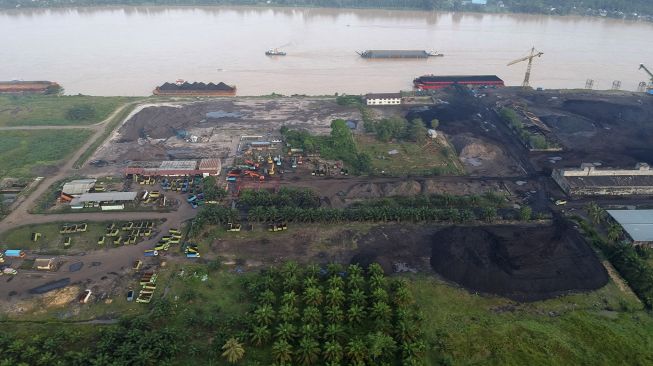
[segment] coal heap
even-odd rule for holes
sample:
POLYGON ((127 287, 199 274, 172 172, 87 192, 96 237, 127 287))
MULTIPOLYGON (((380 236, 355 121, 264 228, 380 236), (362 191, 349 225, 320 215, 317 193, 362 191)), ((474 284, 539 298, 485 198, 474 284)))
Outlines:
POLYGON ((489 227, 451 227, 436 233, 432 240, 431 266, 440 275, 473 291, 496 294, 519 301, 536 301, 554 297, 573 291, 598 289, 608 282, 608 275, 594 253, 579 234, 565 224, 558 224, 550 227, 523 227, 519 228, 495 226, 489 227))

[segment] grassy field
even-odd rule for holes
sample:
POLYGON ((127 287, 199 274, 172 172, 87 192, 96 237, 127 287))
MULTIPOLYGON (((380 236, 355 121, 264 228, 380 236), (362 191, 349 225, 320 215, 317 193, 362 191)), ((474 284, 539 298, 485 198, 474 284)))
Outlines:
POLYGON ((40 174, 34 172, 34 168, 41 168, 53 165, 72 154, 81 145, 88 139, 92 132, 84 129, 70 129, 68 130, 1 131, 0 134, 0 177, 28 177, 40 174))
POLYGON ((602 289, 590 293, 570 295, 546 301, 522 304, 500 298, 474 295, 431 278, 416 276, 411 283, 412 290, 424 316, 425 333, 430 337, 429 341, 440 346, 429 353, 429 364, 435 365, 444 360, 459 364, 506 365, 651 364, 653 360, 653 316, 641 310, 641 304, 633 297, 622 293, 612 281, 602 289))
POLYGON ((428 175, 464 175, 464 170, 457 158, 455 151, 444 139, 438 138, 421 145, 411 142, 388 143, 379 141, 372 136, 356 135, 358 149, 369 154, 371 158, 373 174, 403 175, 409 174, 428 175), (387 152, 397 150, 397 154, 391 155, 387 152))
MULTIPOLYGON (((455 365, 495 365, 650 364, 653 360, 653 317, 642 310, 636 298, 623 294, 612 281, 602 289, 587 294, 574 294, 550 300, 523 304, 501 298, 475 295, 426 275, 408 275, 410 288, 423 317, 423 327, 427 343, 431 344, 424 365, 450 364, 455 365)), ((208 265, 174 262, 159 270, 158 288, 167 290, 157 292, 151 305, 127 303, 122 292, 110 296, 112 302, 100 301, 83 307, 74 320, 142 313, 157 307, 157 302, 166 300, 175 310, 166 320, 166 325, 180 330, 192 327, 194 336, 184 340, 184 349, 195 349, 192 353, 185 353, 173 364, 223 364, 218 352, 219 346, 231 333, 224 333, 228 323, 243 316, 249 309, 250 302, 243 289, 244 283, 255 271, 246 269, 244 273, 236 273, 232 267, 217 268, 208 265)), ((246 356, 244 364, 270 364, 270 348, 256 348, 245 343, 246 356)), ((65 325, 66 328, 84 329, 84 325, 65 325)), ((44 320, 46 314, 39 314, 29 319, 44 320)), ((135 274, 131 288, 138 290, 135 274)), ((55 331, 51 324, 44 332, 55 331)), ((58 312, 48 311, 49 317, 58 312)))
POLYGON ((73 125, 88 125, 103 121, 107 116, 121 105, 136 98, 120 97, 71 96, 25 95, 27 96, 0 96, 0 126, 30 126, 45 125, 50 126, 73 125), (88 119, 74 120, 67 118, 67 114, 70 109, 79 106, 91 106, 95 111, 94 116, 88 119))
MULTIPOLYGON (((88 224, 86 232, 66 234, 60 234, 60 229, 63 224, 79 224, 82 222, 76 222, 64 223, 57 223, 33 225, 22 226, 8 231, 0 235, 0 249, 12 249, 37 250, 42 253, 55 254, 63 254, 75 252, 80 252, 97 249, 113 248, 112 238, 106 237, 104 245, 98 245, 98 239, 105 234, 107 225, 112 222, 92 222, 88 224), (38 232, 43 236, 36 242, 31 241, 31 233, 38 232), (71 237, 72 241, 70 248, 64 248, 63 242, 65 237, 71 237)), ((125 236, 129 233, 121 230, 120 235, 125 236)), ((119 229, 123 222, 116 222, 116 225, 119 229)))

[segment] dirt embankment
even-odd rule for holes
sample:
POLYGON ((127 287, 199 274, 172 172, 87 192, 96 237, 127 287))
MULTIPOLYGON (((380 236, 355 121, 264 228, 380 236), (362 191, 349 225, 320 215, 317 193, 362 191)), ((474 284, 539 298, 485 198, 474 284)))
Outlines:
POLYGON ((471 290, 497 294, 520 301, 535 301, 553 297, 575 290, 593 290, 601 287, 607 283, 608 275, 594 253, 577 232, 565 225, 560 224, 548 227, 522 228, 501 226, 483 227, 453 227, 440 231, 433 237, 431 263, 435 271, 444 277, 471 290))

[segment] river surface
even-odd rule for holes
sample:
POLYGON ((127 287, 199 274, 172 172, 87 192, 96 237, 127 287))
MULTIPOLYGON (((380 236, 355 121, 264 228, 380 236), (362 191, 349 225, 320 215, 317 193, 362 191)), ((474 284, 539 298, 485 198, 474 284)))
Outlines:
POLYGON ((237 86, 239 95, 259 95, 274 92, 286 94, 314 94, 388 92, 411 89, 413 78, 425 74, 496 74, 510 85, 521 85, 527 63, 506 67, 509 61, 525 56, 533 45, 545 54, 535 61, 531 82, 534 87, 555 88, 584 88, 587 79, 594 79, 594 89, 610 89, 614 80, 621 81, 623 89, 634 90, 647 76, 637 68, 641 62, 653 67, 652 24, 595 18, 371 10, 282 8, 196 7, 117 7, 108 8, 13 10, 0 12, 0 80, 52 80, 63 84, 67 94, 118 95, 149 95, 154 87, 164 82, 177 80, 225 82, 237 86), (365 60, 354 52, 366 49, 420 49, 443 52, 446 57, 424 60, 365 60), (289 54, 284 57, 266 57, 264 51, 278 46, 289 54))

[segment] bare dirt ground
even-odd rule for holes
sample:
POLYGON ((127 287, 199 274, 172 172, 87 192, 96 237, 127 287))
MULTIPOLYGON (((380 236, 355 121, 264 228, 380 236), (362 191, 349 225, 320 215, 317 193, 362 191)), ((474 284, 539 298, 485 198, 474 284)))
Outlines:
POLYGON ((287 232, 265 236, 226 236, 213 240, 210 249, 213 256, 222 256, 232 263, 254 267, 270 265, 288 260, 310 263, 338 262, 368 264, 378 261, 387 273, 406 271, 437 274, 472 291, 496 294, 520 301, 533 301, 550 298, 571 292, 598 289, 608 282, 608 274, 594 253, 579 234, 565 224, 485 225, 470 227, 435 225, 392 224, 330 226, 304 225, 293 226, 287 232))
POLYGON ((333 98, 281 98, 273 99, 251 98, 226 98, 207 101, 190 102, 147 107, 135 114, 123 124, 111 140, 100 149, 93 158, 121 164, 126 161, 140 160, 188 159, 208 157, 216 157, 225 158, 235 152, 242 135, 260 135, 270 139, 278 136, 280 127, 285 126, 296 129, 306 130, 313 134, 329 134, 331 120, 339 118, 359 120, 361 116, 357 108, 338 106, 333 98), (191 136, 197 137, 197 142, 187 142, 191 136), (186 139, 179 136, 186 135, 186 139))
POLYGON ((446 93, 440 93, 441 98, 446 99, 443 103, 427 108, 421 107, 413 109, 407 114, 407 119, 421 118, 428 125, 433 118, 439 121, 438 131, 444 132, 453 145, 468 174, 475 176, 516 176, 524 174, 524 170, 519 161, 506 150, 506 138, 489 117, 489 110, 484 107, 479 100, 455 91, 451 90, 446 93))
POLYGON ((289 186, 309 188, 315 191, 333 207, 342 207, 362 199, 379 198, 396 195, 403 196, 408 196, 420 194, 441 194, 464 195, 476 194, 480 195, 487 192, 503 193, 509 200, 519 203, 521 198, 537 187, 533 181, 520 181, 520 178, 485 178, 463 177, 414 177, 396 178, 374 177, 318 178, 310 176, 306 177, 297 177, 281 180, 281 186, 289 186))

